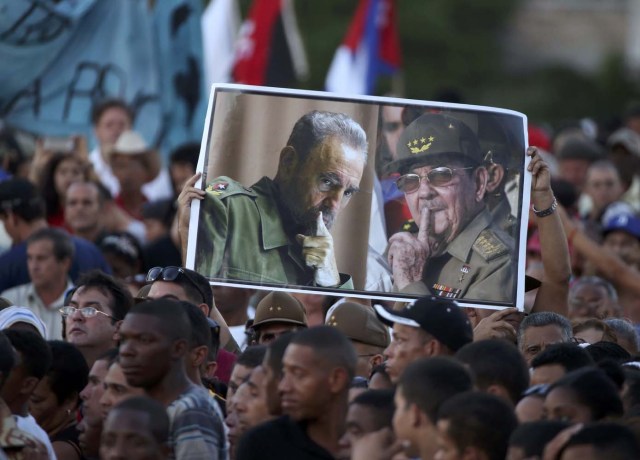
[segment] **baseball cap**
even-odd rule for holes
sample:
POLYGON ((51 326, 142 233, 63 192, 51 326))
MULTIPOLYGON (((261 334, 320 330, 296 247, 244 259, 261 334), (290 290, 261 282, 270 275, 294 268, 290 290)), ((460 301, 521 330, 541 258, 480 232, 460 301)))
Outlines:
POLYGON ((128 130, 121 133, 110 152, 125 155, 135 155, 148 153, 149 149, 143 137, 135 131, 128 130))
POLYGON ((397 143, 397 155, 398 159, 390 164, 391 169, 398 171, 408 169, 411 164, 424 161, 430 158, 442 155, 452 155, 465 157, 476 164, 481 164, 483 160, 483 154, 477 137, 468 125, 456 118, 444 114, 426 113, 417 118, 406 127, 397 143))
POLYGON ((378 305, 373 306, 380 320, 391 326, 396 323, 411 327, 420 328, 435 338, 454 352, 463 346, 473 341, 473 329, 467 316, 455 301, 428 296, 419 299, 402 310, 398 311, 390 310, 378 305))
POLYGON ((343 333, 351 340, 374 346, 386 348, 389 344, 390 339, 388 329, 377 317, 373 309, 355 302, 346 301, 331 307, 327 313, 325 324, 329 326, 334 326, 343 333))
POLYGON ((285 292, 277 291, 273 291, 264 297, 257 305, 252 327, 255 328, 268 323, 286 323, 307 326, 307 321, 305 309, 303 305, 299 300, 285 292))
POLYGON ((609 233, 615 231, 623 231, 639 239, 640 239, 640 219, 630 214, 620 214, 610 219, 603 230, 603 236, 605 236, 609 233))
POLYGON ((32 204, 42 201, 34 184, 28 180, 23 178, 14 177, 1 182, 0 183, 0 211, 10 211, 19 207, 32 204))

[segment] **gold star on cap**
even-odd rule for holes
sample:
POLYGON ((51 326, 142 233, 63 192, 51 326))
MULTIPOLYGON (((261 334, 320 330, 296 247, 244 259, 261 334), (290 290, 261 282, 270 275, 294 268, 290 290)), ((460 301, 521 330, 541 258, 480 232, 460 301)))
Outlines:
MULTIPOLYGON (((427 138, 423 137, 419 139, 415 139, 411 141, 407 144, 411 153, 414 154, 418 154, 427 151, 431 147, 432 143, 431 141, 426 143, 427 138), (420 147, 416 146, 420 143, 422 144, 420 147)), ((431 136, 430 140, 433 138, 431 136)))
POLYGON ((433 142, 435 138, 432 136, 431 136, 428 138, 429 142, 433 142))

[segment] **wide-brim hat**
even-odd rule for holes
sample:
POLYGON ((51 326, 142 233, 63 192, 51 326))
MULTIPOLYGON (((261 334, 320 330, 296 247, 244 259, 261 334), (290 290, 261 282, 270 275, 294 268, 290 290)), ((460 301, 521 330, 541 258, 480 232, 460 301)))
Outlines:
POLYGON ((151 150, 141 135, 135 131, 131 130, 126 130, 118 138, 116 142, 111 149, 111 154, 130 155, 137 155, 148 154, 151 150))

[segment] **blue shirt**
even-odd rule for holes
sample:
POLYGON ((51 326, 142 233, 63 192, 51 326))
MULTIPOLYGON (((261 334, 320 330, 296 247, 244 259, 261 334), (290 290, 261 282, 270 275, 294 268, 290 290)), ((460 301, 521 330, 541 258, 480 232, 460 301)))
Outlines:
MULTIPOLYGON (((0 292, 15 286, 29 283, 30 281, 27 265, 26 240, 13 246, 8 250, 0 255, 0 292)), ((94 269, 99 269, 111 275, 111 269, 104 258, 97 246, 86 240, 75 236, 71 236, 75 249, 75 253, 69 275, 71 279, 75 282, 82 273, 94 269)))

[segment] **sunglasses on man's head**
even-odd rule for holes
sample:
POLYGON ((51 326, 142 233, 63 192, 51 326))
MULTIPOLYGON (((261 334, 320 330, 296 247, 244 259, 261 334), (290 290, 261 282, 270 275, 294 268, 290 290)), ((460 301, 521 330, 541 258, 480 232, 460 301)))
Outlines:
POLYGON ((146 277, 146 282, 154 282, 158 280, 172 282, 177 280, 181 275, 194 286, 201 296, 204 303, 207 303, 207 297, 200 287, 182 267, 170 266, 168 267, 155 267, 149 270, 146 277))
POLYGON ((431 170, 426 175, 420 175, 413 173, 406 174, 400 177, 396 180, 396 184, 399 190, 405 193, 412 193, 418 190, 423 179, 425 179, 433 186, 444 186, 451 182, 454 176, 455 171, 475 169, 475 167, 454 168, 444 167, 438 167, 431 170))

